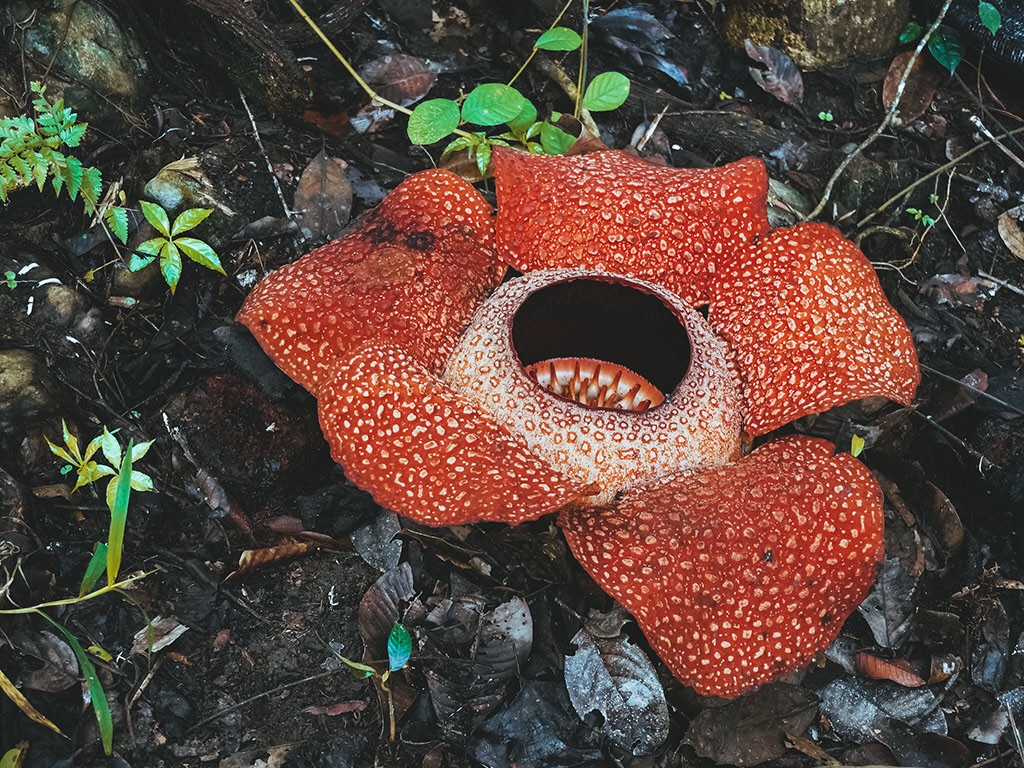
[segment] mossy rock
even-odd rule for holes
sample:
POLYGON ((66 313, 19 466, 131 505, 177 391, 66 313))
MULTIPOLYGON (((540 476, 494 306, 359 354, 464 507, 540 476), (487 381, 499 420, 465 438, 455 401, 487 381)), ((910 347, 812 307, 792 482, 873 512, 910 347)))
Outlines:
POLYGON ((729 44, 738 50, 743 50, 745 40, 782 49, 803 71, 841 66, 852 61, 879 58, 892 50, 909 17, 909 0, 848 0, 842 3, 835 0, 734 0, 728 3, 724 31, 729 44))

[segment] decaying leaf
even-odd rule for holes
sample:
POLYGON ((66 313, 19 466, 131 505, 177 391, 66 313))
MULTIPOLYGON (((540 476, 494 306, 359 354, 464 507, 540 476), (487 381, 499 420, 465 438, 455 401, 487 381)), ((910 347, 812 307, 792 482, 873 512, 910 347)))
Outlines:
POLYGON ((974 649, 971 660, 971 676, 974 683, 993 693, 998 693, 1001 689, 1008 665, 1010 649, 1010 629, 1008 616, 1002 602, 994 597, 979 599, 980 628, 983 639, 974 649))
POLYGON ((999 234, 1003 242, 1013 255, 1020 259, 1024 259, 1024 204, 1005 211, 998 217, 997 226, 999 234))
POLYGON ((346 175, 347 163, 342 159, 328 157, 325 150, 321 150, 304 169, 295 192, 293 208, 298 214, 297 220, 304 236, 315 242, 325 242, 336 238, 348 223, 352 206, 352 188, 346 175))
POLYGON ((976 717, 966 732, 966 737, 972 741, 996 746, 1008 733, 1011 725, 1011 718, 1014 723, 1024 722, 1024 687, 1017 687, 997 695, 994 702, 976 717))
POLYGON ((908 660, 899 658, 893 659, 887 659, 862 651, 855 656, 855 666, 858 673, 866 678, 888 680, 906 687, 918 687, 926 685, 927 681, 918 674, 908 660))
POLYGON ((878 645, 887 648, 898 647, 908 632, 912 628, 916 606, 916 590, 920 574, 909 573, 900 558, 887 558, 880 568, 877 582, 859 609, 866 620, 878 645))
MULTIPOLYGON (((428 94, 436 79, 436 71, 427 60, 404 54, 390 54, 371 61, 360 68, 360 74, 367 83, 381 97, 406 107, 416 103, 428 94)), ((351 116, 351 125, 359 133, 373 132, 387 125, 394 116, 394 110, 373 102, 351 116)))
POLYGON ((423 99, 429 92, 436 80, 436 73, 427 60, 405 54, 389 54, 370 61, 360 67, 360 75, 380 96, 403 106, 409 106, 423 99))
MULTIPOLYGON (((933 100, 936 90, 945 78, 943 72, 929 56, 919 55, 916 60, 905 85, 894 121, 895 125, 904 125, 915 120, 925 113, 933 100)), ((890 110, 895 100, 899 83, 914 51, 906 51, 896 56, 891 63, 883 84, 882 102, 885 109, 890 110)))
POLYGON ((956 274, 940 274, 923 282, 920 287, 920 292, 938 305, 948 305, 952 307, 966 306, 977 311, 982 310, 986 301, 993 297, 999 285, 989 280, 977 277, 967 277, 956 274))
POLYGON ((415 592, 411 566, 407 563, 402 563, 379 577, 363 596, 358 611, 358 630, 366 648, 368 659, 387 659, 387 639, 395 623, 402 619, 402 606, 413 598, 415 592))
POLYGON ((237 569, 226 576, 225 581, 231 580, 264 566, 301 555, 319 548, 319 544, 312 542, 291 542, 267 548, 244 550, 240 556, 237 569))
POLYGON ((156 653, 169 646, 190 629, 172 616, 166 617, 154 616, 147 625, 138 631, 133 638, 132 654, 156 653))
MULTIPOLYGON (((505 700, 507 683, 517 677, 531 650, 533 641, 533 624, 528 605, 523 598, 516 596, 489 611, 484 610, 483 595, 467 592, 455 597, 442 599, 427 617, 424 656, 429 660, 424 669, 433 706, 443 729, 450 734, 466 736, 505 700)), ((454 578, 453 587, 460 581, 454 578)))
POLYGON ((370 520, 354 529, 350 535, 353 548, 368 565, 383 572, 389 571, 398 565, 402 552, 402 542, 395 539, 401 529, 398 516, 389 510, 383 510, 371 516, 370 520))
POLYGON ((968 768, 974 761, 969 749, 962 743, 942 733, 920 730, 897 720, 892 720, 885 729, 877 737, 880 742, 887 746, 896 759, 898 765, 913 766, 927 766, 931 768, 968 768))
POLYGON ((522 766, 586 766, 607 764, 596 743, 590 745, 578 735, 579 721, 572 711, 562 682, 550 682, 523 680, 518 694, 512 702, 484 723, 473 755, 479 763, 494 768, 512 768, 522 766))
POLYGON ((748 696, 742 697, 722 707, 705 709, 691 724, 684 740, 700 755, 721 764, 752 766, 780 757, 786 752, 788 735, 801 735, 817 717, 818 703, 813 693, 804 688, 783 683, 773 683, 764 686, 748 696))
MULTIPOLYGON (((595 710, 603 717, 602 732, 615 743, 635 755, 651 754, 667 738, 669 725, 666 699, 654 666, 640 648, 618 630, 611 636, 601 627, 592 627, 590 620, 570 641, 577 650, 565 658, 565 678, 570 700, 580 717, 585 720, 595 710)), ((603 617, 599 614, 595 623, 600 624, 603 617)))
POLYGON ((63 691, 79 682, 79 666, 72 648, 64 638, 49 630, 43 630, 38 632, 18 634, 13 638, 16 646, 20 652, 34 657, 43 663, 21 674, 20 682, 23 688, 53 693, 63 691))
POLYGON ((366 709, 368 703, 363 700, 351 700, 339 702, 331 705, 323 705, 306 707, 302 711, 307 714, 334 716, 354 712, 360 712, 366 709))
POLYGON ((944 687, 937 693, 931 687, 907 688, 888 681, 851 678, 842 678, 829 683, 820 693, 822 713, 826 716, 839 736, 857 743, 865 743, 879 740, 879 735, 891 727, 890 720, 900 720, 923 731, 946 734, 946 720, 940 708, 944 687))
POLYGON ((754 61, 765 65, 766 69, 762 70, 755 67, 749 69, 751 76, 759 87, 786 104, 798 107, 802 102, 804 95, 804 86, 801 73, 790 57, 779 49, 755 44, 749 39, 744 42, 748 57, 754 61))

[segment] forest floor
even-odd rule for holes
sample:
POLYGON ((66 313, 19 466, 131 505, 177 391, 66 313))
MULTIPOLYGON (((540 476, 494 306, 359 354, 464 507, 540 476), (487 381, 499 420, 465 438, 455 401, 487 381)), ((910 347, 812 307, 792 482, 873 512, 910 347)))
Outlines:
MULTIPOLYGON (((622 630, 653 662, 652 683, 667 701, 667 726, 618 723, 574 710, 564 669, 585 617, 614 605, 574 561, 551 518, 515 527, 492 524, 433 530, 402 521, 345 480, 321 436, 314 399, 277 370, 234 317, 255 281, 339 233, 411 173, 437 164, 443 145, 411 146, 403 117, 367 111, 368 98, 283 2, 243 4, 301 64, 292 102, 250 71, 208 3, 81 2, 53 6, 112 9, 145 65, 126 96, 111 96, 84 76, 68 76, 36 43, 49 11, 4 16, 3 111, 32 114, 27 82, 42 81, 91 127, 74 154, 122 191, 132 214, 132 245, 154 235, 138 214, 139 199, 215 209, 193 232, 216 249, 226 275, 186 260, 174 295, 156 267, 129 272, 129 251, 107 237, 65 193, 18 188, 0 213, 0 440, 0 610, 0 671, 63 736, 0 695, 0 754, 20 749, 24 766, 589 766, 816 765, 1020 766, 1024 715, 1024 206, 1024 70, 989 60, 965 38, 964 56, 953 77, 925 53, 904 94, 902 119, 859 148, 887 118, 882 94, 900 79, 889 67, 911 44, 876 59, 813 72, 779 71, 776 96, 760 88, 749 70, 766 67, 725 45, 716 8, 701 1, 624 5, 592 31, 589 71, 624 71, 633 87, 623 107, 594 115, 607 147, 637 146, 655 163, 706 168, 755 154, 769 167, 775 216, 786 224, 813 210, 843 159, 855 158, 815 219, 836 223, 866 254, 918 347, 924 377, 913 406, 851 404, 781 429, 827 438, 847 451, 855 434, 867 440, 862 459, 886 491, 887 557, 867 610, 852 615, 832 649, 807 671, 732 702, 699 696, 675 681, 631 622, 622 630), (83 446, 108 429, 120 447, 154 441, 133 467, 151 477, 154 490, 131 493, 120 573, 127 588, 76 602, 95 544, 110 536, 105 476, 79 490, 47 441, 63 446, 62 422, 83 446), (373 616, 397 607, 413 638, 413 659, 384 686, 353 677, 339 658, 379 660, 383 645, 364 656, 364 637, 380 637, 373 616), (110 711, 114 754, 107 757, 69 635, 86 648, 110 711), (533 652, 509 666, 478 652, 496 626, 521 635, 533 652), (297 194, 337 217, 288 218, 297 194), (39 614, 9 610, 63 601, 39 614)), ((329 30, 337 45, 393 99, 455 98, 483 82, 508 82, 555 16, 543 3, 436 2, 433 20, 420 2, 363 3, 329 30)), ((577 52, 540 55, 516 83, 542 112, 573 110, 557 72, 576 76, 577 52)), ((580 28, 575 6, 561 23, 580 28)), ((318 19, 333 4, 309 3, 318 19)))

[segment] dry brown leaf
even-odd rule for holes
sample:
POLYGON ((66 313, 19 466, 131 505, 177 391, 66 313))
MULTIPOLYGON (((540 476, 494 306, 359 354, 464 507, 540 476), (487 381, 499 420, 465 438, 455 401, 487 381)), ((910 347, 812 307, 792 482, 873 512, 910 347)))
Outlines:
POLYGON ((69 501, 72 500, 72 489, 70 485, 62 483, 56 483, 47 485, 32 487, 32 494, 37 498, 62 498, 69 501))
POLYGON ((959 672, 962 663, 960 659, 952 654, 943 654, 932 657, 928 682, 929 685, 944 682, 959 672))
POLYGON ((766 71, 751 67, 749 72, 758 86, 784 103, 793 106, 799 106, 804 97, 804 86, 801 73, 790 57, 779 49, 755 44, 749 39, 745 41, 745 50, 749 58, 766 66, 766 71))
POLYGON ((311 714, 333 716, 353 712, 359 712, 365 710, 368 702, 361 700, 342 701, 332 705, 326 705, 312 706, 302 709, 304 713, 311 714))
POLYGON ((319 549, 319 545, 312 542, 293 542, 267 548, 243 551, 239 558, 238 568, 226 577, 224 581, 227 581, 266 565, 304 554, 310 551, 319 549))
POLYGON ((360 68, 360 73, 364 80, 382 97, 405 106, 415 103, 427 95, 436 80, 436 75, 426 60, 404 54, 384 55, 367 63, 360 68))
POLYGON ((25 697, 22 693, 6 675, 1 669, 0 672, 0 688, 23 713, 35 722, 48 728, 60 735, 65 736, 59 727, 39 712, 25 697))
POLYGON ((913 670, 913 666, 907 659, 886 659, 864 652, 859 652, 855 658, 856 671, 863 676, 868 678, 889 680, 905 687, 919 687, 925 685, 926 681, 913 670))
POLYGON ((1006 211, 998 217, 997 226, 1000 237, 1008 249, 1019 259, 1024 259, 1024 204, 1006 211))
POLYGON ((348 167, 347 163, 339 158, 329 158, 322 149, 310 162, 303 172, 295 192, 293 207, 299 214, 297 221, 306 237, 316 242, 326 242, 337 237, 349 221, 352 205, 352 188, 345 172, 348 167))
MULTIPOLYGON (((937 89, 944 79, 942 70, 928 56, 918 56, 907 80, 894 121, 896 125, 904 125, 922 116, 931 104, 937 89)), ((899 83, 913 52, 907 51, 896 56, 891 63, 883 85, 882 102, 885 109, 889 110, 894 102, 899 83)))

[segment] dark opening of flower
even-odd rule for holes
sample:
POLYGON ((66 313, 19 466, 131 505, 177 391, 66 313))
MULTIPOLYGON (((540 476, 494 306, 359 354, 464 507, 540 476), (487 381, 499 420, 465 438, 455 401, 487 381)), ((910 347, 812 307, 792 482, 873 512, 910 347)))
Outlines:
POLYGON ((512 343, 522 365, 541 386, 561 396, 595 407, 642 410, 660 405, 671 394, 687 372, 690 361, 690 344, 683 322, 659 296, 613 280, 581 279, 553 283, 529 295, 515 314, 512 326, 512 343))

